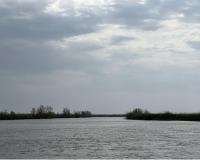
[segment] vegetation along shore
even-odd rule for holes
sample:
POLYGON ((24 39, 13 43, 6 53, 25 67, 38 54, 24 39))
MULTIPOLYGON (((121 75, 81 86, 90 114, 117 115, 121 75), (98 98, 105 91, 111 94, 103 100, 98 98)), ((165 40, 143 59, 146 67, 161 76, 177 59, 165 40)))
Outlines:
POLYGON ((143 110, 139 108, 137 108, 132 111, 127 113, 126 115, 126 119, 135 120, 164 120, 168 121, 172 120, 177 121, 200 121, 200 113, 174 113, 167 111, 168 112, 156 113, 152 113, 146 110, 143 110))
POLYGON ((64 107, 62 113, 55 113, 52 106, 47 106, 41 105, 37 108, 32 108, 30 112, 31 113, 16 113, 13 111, 7 112, 9 111, 1 111, 0 114, 0 120, 9 120, 26 119, 42 119, 59 118, 82 118, 91 117, 92 113, 89 111, 79 111, 71 112, 70 109, 64 107))
POLYGON ((60 118, 81 118, 98 117, 125 117, 125 114, 93 114, 89 111, 77 111, 71 112, 70 109, 66 108, 63 108, 62 113, 56 113, 53 111, 53 107, 48 105, 44 106, 45 105, 40 105, 40 106, 36 108, 32 108, 30 112, 31 113, 17 113, 13 111, 7 112, 9 111, 0 111, 0 120, 12 120, 29 119, 43 119, 60 118))
POLYGON ((139 108, 133 109, 132 111, 125 114, 93 114, 89 111, 76 111, 72 112, 67 108, 63 108, 62 113, 55 113, 52 106, 48 106, 40 105, 39 107, 31 109, 30 113, 17 113, 13 111, 7 112, 9 111, 0 111, 0 120, 10 120, 31 119, 41 119, 62 118, 79 118, 100 117, 124 117, 129 120, 149 120, 176 121, 200 121, 200 113, 174 113, 167 111, 168 112, 156 113, 152 113, 146 110, 143 110, 139 108))

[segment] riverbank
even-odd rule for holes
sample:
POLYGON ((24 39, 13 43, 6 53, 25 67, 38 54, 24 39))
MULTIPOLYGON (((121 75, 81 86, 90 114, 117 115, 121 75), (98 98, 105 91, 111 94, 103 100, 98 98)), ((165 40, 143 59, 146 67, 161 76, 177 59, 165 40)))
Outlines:
POLYGON ((31 112, 29 113, 17 113, 13 111, 8 112, 6 111, 1 111, 0 114, 0 120, 13 120, 34 119, 43 119, 64 118, 80 118, 101 117, 124 117, 129 120, 151 120, 172 121, 200 121, 200 113, 176 113, 168 112, 156 113, 152 113, 146 110, 143 110, 139 108, 134 109, 133 111, 129 112, 126 114, 93 114, 89 111, 77 111, 71 112, 70 109, 66 108, 63 109, 62 113, 57 113, 53 112, 53 107, 49 106, 44 106, 42 105, 37 108, 32 108, 31 112))
POLYGON ((43 116, 39 117, 37 116, 33 117, 31 114, 27 113, 17 113, 14 115, 10 115, 10 113, 5 115, 0 112, 0 120, 20 120, 37 119, 49 119, 66 118, 88 118, 103 117, 101 118, 106 117, 104 118, 109 117, 126 117, 126 115, 124 114, 93 114, 89 116, 77 115, 79 116, 72 114, 69 116, 64 116, 61 114, 56 114, 53 116, 43 116))
POLYGON ((88 110, 84 111, 75 111, 71 112, 70 109, 64 107, 62 113, 55 113, 52 106, 46 106, 42 105, 37 108, 32 108, 30 112, 31 113, 17 113, 13 111, 7 112, 9 111, 0 111, 0 120, 15 120, 32 119, 45 119, 62 118, 82 118, 99 117, 125 117, 125 114, 93 114, 89 111, 88 110))
POLYGON ((7 112, 9 111, 1 111, 0 114, 0 120, 13 120, 30 119, 44 119, 61 118, 85 118, 93 116, 91 112, 86 110, 87 111, 77 111, 71 112, 70 109, 64 107, 62 113, 55 113, 52 106, 47 106, 41 105, 37 108, 32 108, 30 112, 31 113, 17 113, 13 111, 7 112))
POLYGON ((135 120, 153 120, 170 121, 200 121, 200 113, 176 113, 168 112, 156 113, 152 113, 146 110, 142 110, 142 109, 137 108, 132 111, 127 113, 126 115, 126 119, 135 120))

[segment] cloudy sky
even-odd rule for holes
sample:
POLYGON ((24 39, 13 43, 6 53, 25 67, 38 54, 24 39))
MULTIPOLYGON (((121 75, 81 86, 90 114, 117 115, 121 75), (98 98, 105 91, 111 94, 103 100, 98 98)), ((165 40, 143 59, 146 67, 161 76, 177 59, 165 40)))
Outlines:
POLYGON ((141 107, 154 112, 164 111, 191 112, 200 111, 200 8, 200 0, 0 0, 0 110, 13 110, 21 112, 29 112, 31 108, 41 104, 54 106, 54 111, 60 111, 65 106, 71 108, 71 110, 90 110, 94 113, 125 113, 135 107, 141 107))

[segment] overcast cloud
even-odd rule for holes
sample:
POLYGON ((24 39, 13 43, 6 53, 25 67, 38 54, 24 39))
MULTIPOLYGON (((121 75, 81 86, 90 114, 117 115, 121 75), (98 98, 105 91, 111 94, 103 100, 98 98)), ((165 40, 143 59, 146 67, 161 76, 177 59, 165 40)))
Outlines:
POLYGON ((167 110, 181 112, 193 112, 200 111, 200 52, 200 0, 194 0, 82 0, 0 0, 0 110, 13 110, 21 112, 29 112, 31 108, 41 104, 54 106, 55 111, 60 111, 64 107, 68 107, 72 110, 83 110, 88 109, 95 113, 125 113, 135 107, 141 107, 155 112, 167 110))

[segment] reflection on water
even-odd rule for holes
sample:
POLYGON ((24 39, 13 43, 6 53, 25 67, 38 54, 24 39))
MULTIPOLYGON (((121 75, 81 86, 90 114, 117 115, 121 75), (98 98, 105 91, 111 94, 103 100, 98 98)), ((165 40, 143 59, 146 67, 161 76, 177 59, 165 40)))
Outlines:
POLYGON ((171 121, 167 122, 153 121, 138 121, 126 120, 122 118, 87 118, 83 119, 62 119, 40 120, 29 120, 7 121, 0 121, 0 158, 200 158, 200 122, 181 122, 171 121))

